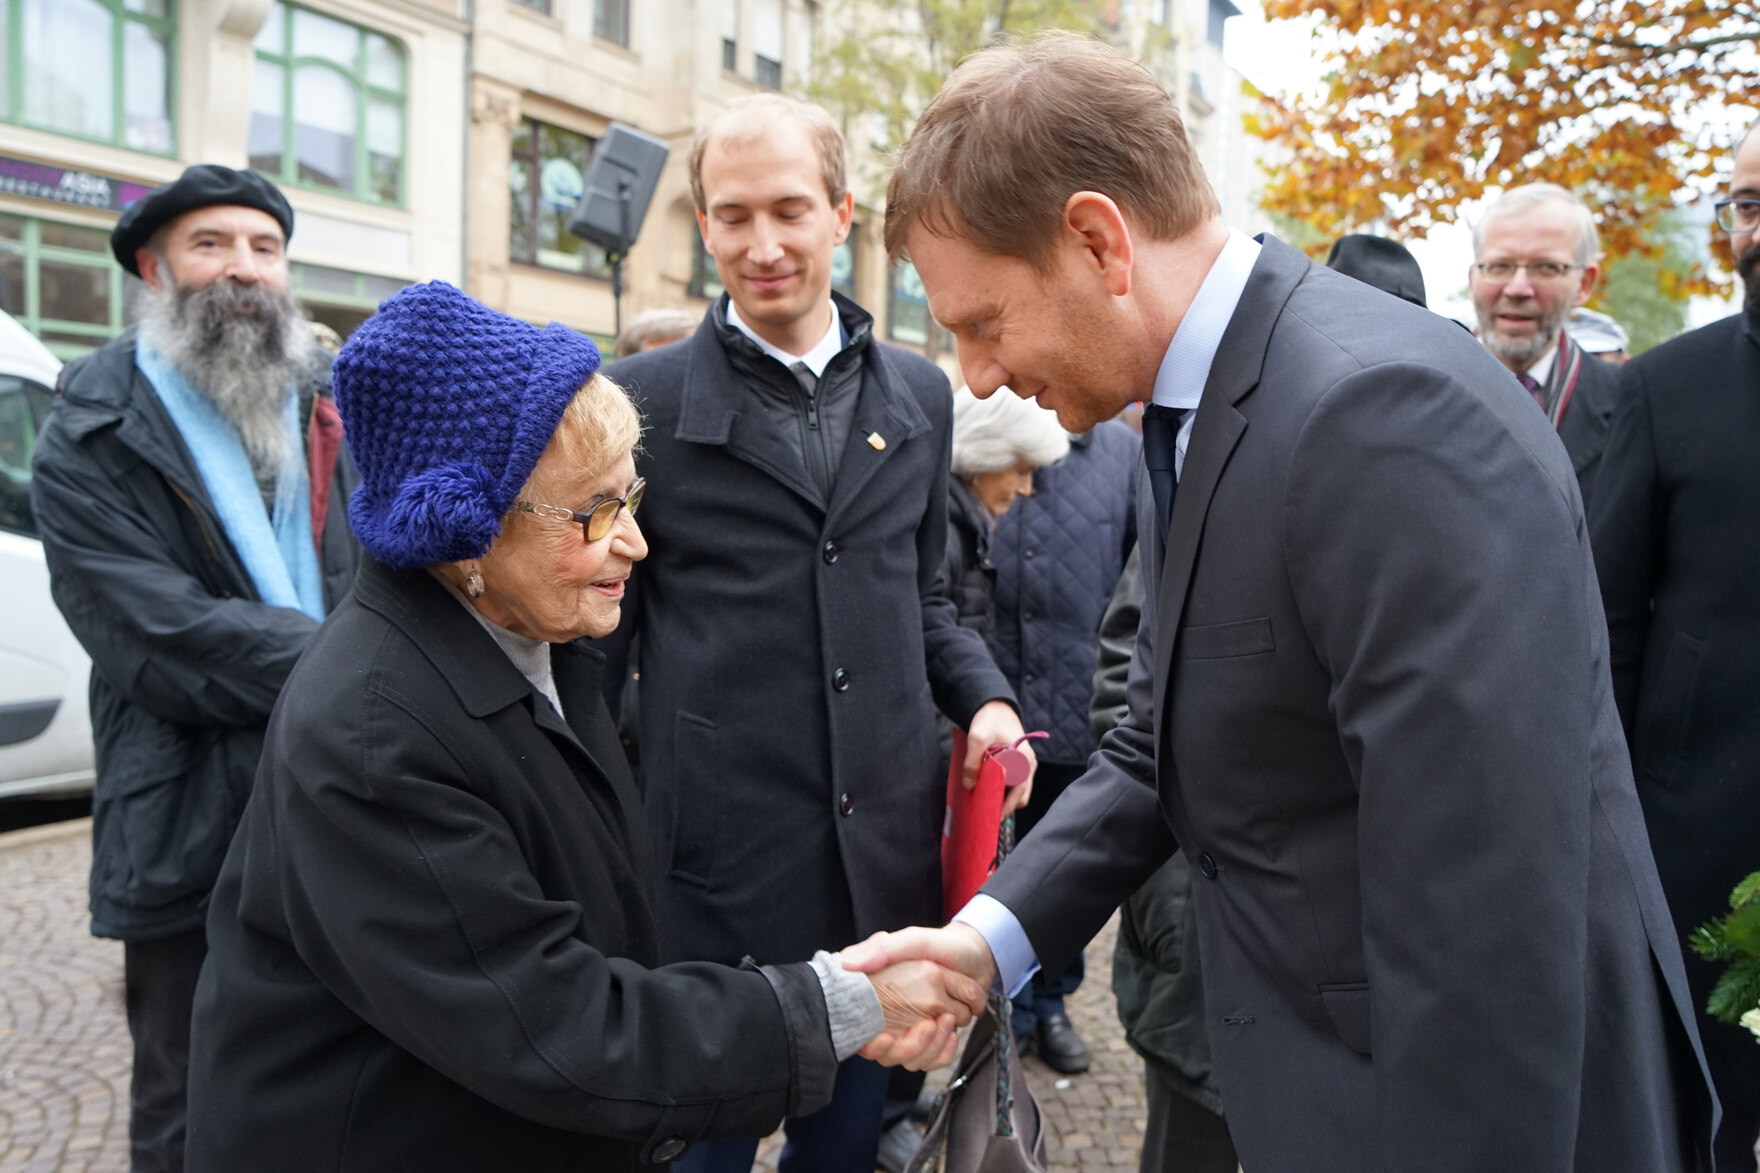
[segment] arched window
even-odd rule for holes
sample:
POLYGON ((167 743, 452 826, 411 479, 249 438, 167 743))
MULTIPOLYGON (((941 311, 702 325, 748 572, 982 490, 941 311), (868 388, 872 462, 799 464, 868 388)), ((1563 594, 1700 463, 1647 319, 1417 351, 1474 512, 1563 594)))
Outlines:
POLYGON ((8 121, 145 152, 171 156, 175 150, 173 95, 175 91, 175 0, 0 0, 0 36, 5 50, 0 59, 0 116, 8 121))

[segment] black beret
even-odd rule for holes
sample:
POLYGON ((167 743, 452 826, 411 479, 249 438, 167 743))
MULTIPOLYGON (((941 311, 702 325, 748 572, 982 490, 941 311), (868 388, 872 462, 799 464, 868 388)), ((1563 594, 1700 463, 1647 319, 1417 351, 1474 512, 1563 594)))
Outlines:
POLYGON ((1405 246, 1393 240, 1364 234, 1342 236, 1333 246, 1327 260, 1328 267, 1422 307, 1427 307, 1422 271, 1417 261, 1405 246))
POLYGON ((282 228, 284 240, 292 236, 293 210, 280 190, 260 174, 213 164, 200 164, 189 167, 178 179, 160 186, 126 207, 111 234, 112 252, 125 270, 138 277, 136 251, 146 245, 158 229, 183 213, 200 208, 225 205, 257 208, 275 219, 282 228))

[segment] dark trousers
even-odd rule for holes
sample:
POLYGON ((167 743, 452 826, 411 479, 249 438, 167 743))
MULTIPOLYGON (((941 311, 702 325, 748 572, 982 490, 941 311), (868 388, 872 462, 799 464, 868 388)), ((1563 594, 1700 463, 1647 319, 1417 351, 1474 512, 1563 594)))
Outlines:
MULTIPOLYGON (((887 1069, 871 1061, 857 1057, 845 1061, 839 1068, 832 1103, 818 1113, 783 1122, 787 1139, 779 1159, 779 1173, 872 1173, 876 1169, 881 1122, 888 1081, 887 1069)), ((749 1173, 756 1158, 758 1139, 712 1140, 697 1145, 673 1166, 676 1173, 749 1173)))
POLYGON ((1239 1162, 1224 1118, 1176 1089, 1171 1078, 1154 1063, 1145 1063, 1147 1115, 1139 1173, 1236 1173, 1239 1162))
MULTIPOLYGON (((1064 999, 1078 989, 1085 974, 1084 957, 1080 953, 1062 973, 1051 974, 1041 971, 1013 998, 1012 1026, 1017 1037, 1031 1033, 1041 1019, 1065 1013, 1064 999)), ((1072 763, 1041 761, 1035 773, 1030 803, 1015 814, 1016 842, 1026 836, 1068 786, 1086 771, 1086 762, 1072 763)))
POLYGON ((197 929, 162 939, 124 942, 126 1014, 134 1048, 129 1127, 132 1173, 183 1173, 187 1117, 186 1095, 192 1007, 196 984, 207 950, 204 930, 197 929))

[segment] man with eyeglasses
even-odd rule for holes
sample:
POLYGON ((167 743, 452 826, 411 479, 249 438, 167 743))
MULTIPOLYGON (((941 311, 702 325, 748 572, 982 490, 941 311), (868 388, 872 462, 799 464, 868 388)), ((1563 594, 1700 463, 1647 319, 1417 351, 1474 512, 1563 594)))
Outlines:
POLYGON ((1554 425, 1572 461, 1583 496, 1587 500, 1607 434, 1618 383, 1617 369, 1589 355, 1571 339, 1565 327, 1573 309, 1587 302, 1600 276, 1598 235, 1590 209, 1568 190, 1551 183, 1536 183, 1510 189, 1488 208, 1473 231, 1475 260, 1468 273, 1469 291, 1477 316, 1479 341, 1522 383, 1554 425))
POLYGON ((37 443, 31 491, 56 604, 92 660, 90 703, 96 764, 90 904, 92 934, 123 941, 125 1009, 133 1047, 129 1126, 132 1173, 179 1173, 184 1167, 189 1039, 195 984, 207 953, 206 912, 219 869, 252 788, 271 708, 313 632, 352 585, 360 555, 345 512, 356 478, 329 389, 329 357, 315 345, 309 322, 289 289, 287 251, 294 211, 278 188, 254 172, 201 163, 128 206, 110 235, 114 258, 142 284, 133 294, 138 326, 65 369, 55 406, 37 443))
MULTIPOLYGON (((1745 291, 1743 311, 1637 355, 1622 368, 1623 386, 1588 522, 1608 624, 1615 698, 1624 724, 1653 852, 1679 937, 1684 941, 1698 925, 1727 912, 1731 888, 1760 865, 1760 236, 1760 234, 1760 123, 1737 148, 1728 198, 1717 204, 1718 222, 1728 233, 1745 291)), ((1702 1010, 1722 966, 1687 954, 1687 972, 1708 1064, 1725 1111, 1715 1169, 1753 1173, 1760 1122, 1760 1048, 1747 1030, 1709 1019, 1702 1010)))

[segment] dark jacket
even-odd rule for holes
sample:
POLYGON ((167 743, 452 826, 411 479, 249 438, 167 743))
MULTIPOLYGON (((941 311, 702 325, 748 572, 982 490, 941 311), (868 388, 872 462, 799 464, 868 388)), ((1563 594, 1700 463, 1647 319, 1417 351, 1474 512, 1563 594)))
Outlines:
MULTIPOLYGON (((1111 980, 1120 1020, 1132 1049, 1161 1070, 1163 1084, 1220 1115, 1223 1105, 1214 1071, 1203 991, 1191 869, 1183 851, 1179 851, 1122 904, 1111 980)), ((1132 549, 1101 624, 1090 714, 1093 734, 1101 738, 1128 716, 1127 683, 1142 606, 1141 546, 1132 549)))
MULTIPOLYGON (((1760 865, 1760 312, 1750 309, 1662 344, 1626 363, 1622 397, 1588 517, 1610 636, 1613 689, 1626 733, 1650 840, 1680 940, 1713 916, 1727 914, 1730 889, 1760 865)), ((1760 1051, 1742 1029, 1706 1020, 1702 1025, 1719 1088, 1735 1119, 1751 1120, 1760 1095, 1760 1051)), ((1689 955, 1686 968, 1700 1008, 1723 966, 1689 955)))
POLYGON ((1025 727, 1051 733, 1036 746, 1040 760, 1075 765, 1085 762, 1098 745, 1087 719, 1099 626, 1135 540, 1135 487, 1141 440, 1123 421, 1109 421, 1073 439, 1067 457, 1036 472, 1033 496, 1018 500, 1000 520, 991 541, 991 556, 996 566, 994 647, 998 664, 1019 697, 1025 727))
POLYGON ((860 392, 827 507, 800 456, 800 429, 780 426, 729 362, 728 349, 752 345, 710 315, 690 341, 632 357, 607 371, 639 402, 648 423, 637 465, 649 483, 640 518, 651 553, 633 572, 613 653, 639 632, 642 774, 661 881, 662 957, 795 962, 883 929, 939 921, 939 839, 944 803, 934 711, 938 707, 963 726, 985 701, 1013 697, 977 634, 962 627, 937 583, 945 546, 952 396, 942 371, 922 358, 872 342, 869 315, 838 298, 848 345, 826 374, 851 361, 861 368, 860 392))
MULTIPOLYGON (((300 611, 263 604, 215 515, 203 481, 156 392, 136 367, 132 333, 69 367, 33 457, 32 504, 40 526, 55 602, 92 660, 90 703, 96 761, 90 906, 94 934, 137 941, 199 928, 210 890, 250 789, 271 707, 317 624, 300 611)), ((360 554, 346 520, 346 499, 356 480, 328 389, 325 376, 301 389, 324 598, 333 607, 352 583, 360 554)))
POLYGON ((1574 376, 1571 397, 1557 426, 1558 435, 1570 457, 1587 510, 1593 497, 1595 482, 1607 444, 1614 410, 1619 397, 1620 367, 1582 350, 1566 333, 1562 332, 1548 383, 1548 389, 1574 376))
POLYGON ((1124 725, 984 887, 1017 915, 1042 965, 1056 972, 1179 845, 1191 860, 1213 1053, 1240 1162, 1257 1173, 1664 1171, 1698 1166, 1715 1123, 1677 941, 1648 849, 1612 694, 1606 635, 1575 475, 1548 423, 1504 368, 1448 321, 1374 292, 1267 237, 1210 367, 1163 542, 1148 492, 1138 495, 1146 594, 1124 725))
POLYGON ((949 476, 948 517, 946 550, 941 569, 946 591, 957 612, 960 625, 979 633, 988 648, 994 645, 995 626, 993 600, 996 572, 991 556, 991 514, 974 496, 961 477, 949 476))
POLYGON ((191 1058, 189 1166, 193 1173, 342 1173, 346 1171, 625 1170, 674 1156, 699 1136, 762 1135, 786 1116, 828 1103, 836 1064, 817 980, 805 964, 760 973, 695 963, 659 971, 651 876, 637 794, 601 696, 602 655, 580 646, 554 646, 553 669, 566 720, 523 678, 478 622, 426 571, 395 571, 368 560, 352 597, 327 621, 293 675, 271 723, 260 781, 217 885, 209 925, 210 956, 197 992, 191 1058))

